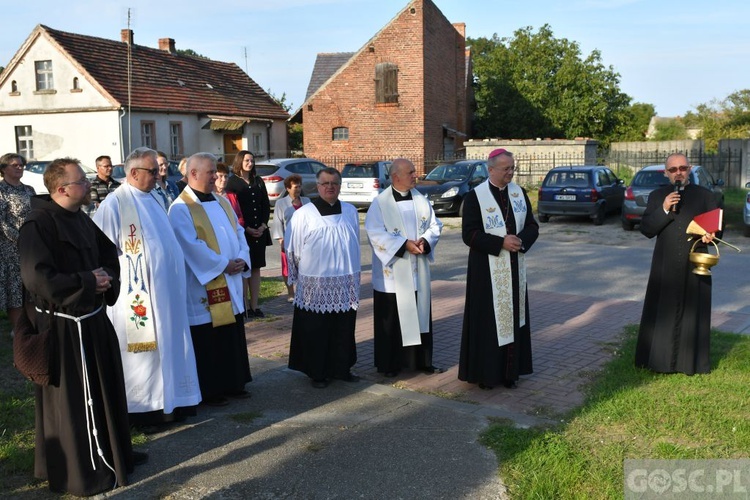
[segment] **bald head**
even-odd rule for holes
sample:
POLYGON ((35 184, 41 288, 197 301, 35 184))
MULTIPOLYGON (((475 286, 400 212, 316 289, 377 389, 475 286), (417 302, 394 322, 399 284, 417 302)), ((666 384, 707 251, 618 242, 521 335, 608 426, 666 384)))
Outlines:
POLYGON ((390 174, 392 181, 393 188, 402 192, 408 191, 415 187, 416 183, 416 171, 414 165, 410 160, 403 158, 397 158, 392 163, 390 170, 390 174))

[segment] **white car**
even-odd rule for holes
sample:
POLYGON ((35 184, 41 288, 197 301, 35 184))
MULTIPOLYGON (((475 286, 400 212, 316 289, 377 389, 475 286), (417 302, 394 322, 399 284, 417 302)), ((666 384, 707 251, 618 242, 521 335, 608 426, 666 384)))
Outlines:
POLYGON ((389 174, 392 161, 378 161, 369 163, 354 163, 346 164, 342 172, 342 184, 339 199, 352 204, 358 208, 368 208, 374 198, 378 196, 391 183, 389 174))
MULTIPOLYGON (((50 160, 42 161, 33 160, 28 162, 24 168, 24 173, 21 179, 22 183, 34 188, 36 194, 48 194, 48 191, 43 182, 43 175, 51 161, 50 160)), ((93 180, 96 176, 96 170, 81 164, 83 170, 89 180, 93 180)))

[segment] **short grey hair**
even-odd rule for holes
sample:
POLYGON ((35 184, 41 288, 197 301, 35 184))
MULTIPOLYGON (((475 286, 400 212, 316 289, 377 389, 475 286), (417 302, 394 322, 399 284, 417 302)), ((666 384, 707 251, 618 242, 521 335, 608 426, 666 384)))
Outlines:
POLYGON ((147 147, 141 147, 132 151, 127 157, 125 161, 124 170, 126 175, 128 175, 133 167, 140 165, 142 160, 149 157, 157 158, 157 152, 154 150, 147 147))
POLYGON ((217 166, 218 160, 216 156, 211 153, 207 152, 199 152, 192 155, 187 159, 186 166, 186 176, 191 170, 192 165, 195 161, 202 160, 209 160, 214 168, 217 166))

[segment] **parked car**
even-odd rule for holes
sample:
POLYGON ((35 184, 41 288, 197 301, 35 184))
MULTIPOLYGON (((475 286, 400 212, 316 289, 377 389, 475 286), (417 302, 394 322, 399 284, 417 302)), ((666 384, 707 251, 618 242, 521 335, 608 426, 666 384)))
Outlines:
MULTIPOLYGON (((24 173, 22 177, 21 182, 34 188, 37 194, 48 194, 48 191, 43 181, 43 175, 47 168, 51 162, 50 160, 32 160, 27 162, 26 166, 24 168, 24 173)), ((81 164, 82 169, 89 180, 93 180, 96 176, 96 171, 88 166, 81 164)))
POLYGON ((391 184, 389 173, 391 165, 391 161, 379 161, 375 162, 346 164, 342 171, 342 184, 339 199, 342 201, 348 202, 358 208, 368 208, 374 198, 391 184))
MULTIPOLYGON (((179 161, 169 160, 168 163, 168 180, 176 182, 182 179, 183 177, 179 170, 179 161)), ((116 164, 118 165, 113 165, 112 176, 113 179, 121 183, 124 182, 126 176, 124 169, 124 164, 116 164)))
MULTIPOLYGON (((750 237, 750 191, 748 191, 746 195, 746 201, 743 214, 745 228, 744 233, 745 237, 750 237)), ((750 190, 750 181, 744 186, 750 190)))
POLYGON ((310 198, 314 198, 318 197, 316 173, 328 166, 316 160, 305 158, 282 158, 280 159, 272 159, 256 163, 256 171, 257 175, 261 176, 265 183, 271 205, 274 206, 276 201, 283 196, 286 192, 283 182, 285 178, 292 174, 299 174, 302 178, 302 195, 310 198))
MULTIPOLYGON (((669 183, 664 171, 664 165, 651 165, 644 168, 635 174, 630 186, 626 189, 621 216, 622 225, 624 230, 631 230, 640 222, 648 202, 648 198, 651 192, 660 187, 669 183)), ((692 166, 689 176, 689 182, 706 188, 713 192, 718 206, 724 208, 723 179, 715 180, 709 171, 701 166, 692 166)))
POLYGON ((608 213, 618 211, 622 207, 625 189, 624 181, 618 178, 607 166, 579 166, 557 167, 550 170, 547 174, 538 192, 538 217, 540 222, 548 222, 551 215, 582 216, 591 217, 595 225, 602 225, 608 213))
POLYGON ((467 194, 488 177, 486 161, 480 160, 462 160, 442 163, 437 166, 418 182, 416 189, 428 198, 436 214, 454 214, 463 215, 463 203, 467 194))

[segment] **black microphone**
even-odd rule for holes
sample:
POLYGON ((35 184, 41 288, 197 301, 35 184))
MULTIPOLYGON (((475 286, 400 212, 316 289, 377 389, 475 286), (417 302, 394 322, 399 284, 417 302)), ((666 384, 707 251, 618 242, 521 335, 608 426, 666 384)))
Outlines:
MULTIPOLYGON (((674 193, 679 193, 681 186, 681 182, 680 180, 676 180, 674 186, 673 194, 674 193)), ((672 209, 673 212, 677 213, 679 201, 678 203, 673 204, 672 209)))

